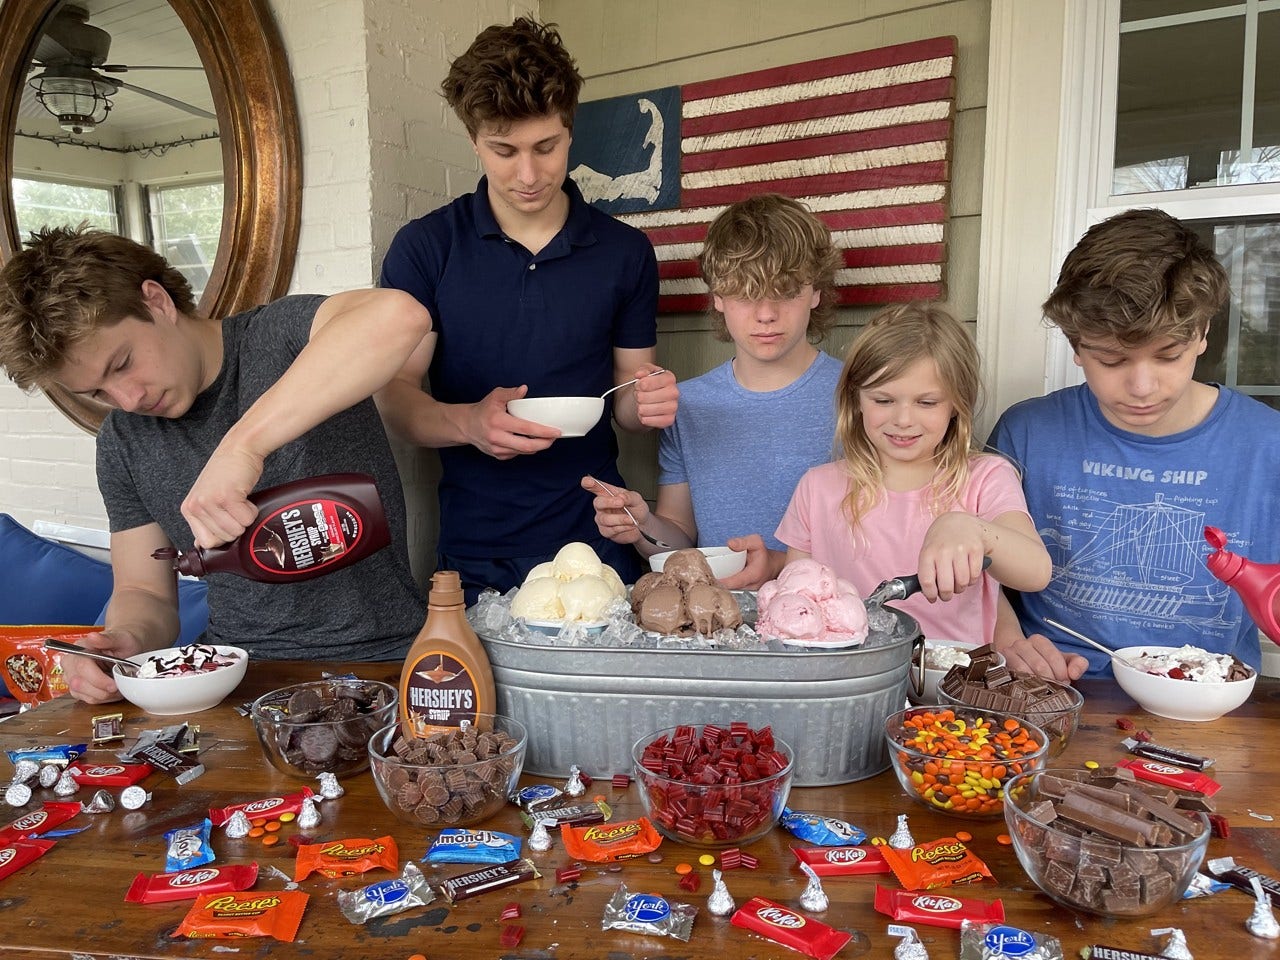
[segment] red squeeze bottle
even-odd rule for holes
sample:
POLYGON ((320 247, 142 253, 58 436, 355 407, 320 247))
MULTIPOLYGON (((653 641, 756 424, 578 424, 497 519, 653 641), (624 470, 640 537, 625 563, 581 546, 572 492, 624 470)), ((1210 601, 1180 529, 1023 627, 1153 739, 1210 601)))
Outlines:
POLYGON ((259 508, 258 518, 238 539, 209 549, 196 547, 184 555, 169 546, 153 552, 152 558, 171 561, 174 569, 184 574, 200 577, 212 573, 230 573, 253 580, 280 583, 308 580, 346 567, 388 545, 391 535, 373 476, 360 473, 342 473, 305 478, 249 494, 248 500, 259 508))
POLYGON ((1207 559, 1208 570, 1221 581, 1236 590, 1253 620, 1269 639, 1280 645, 1280 564, 1266 564, 1254 562, 1224 549, 1228 542, 1227 536, 1218 528, 1207 526, 1203 529, 1205 539, 1215 550, 1207 559))

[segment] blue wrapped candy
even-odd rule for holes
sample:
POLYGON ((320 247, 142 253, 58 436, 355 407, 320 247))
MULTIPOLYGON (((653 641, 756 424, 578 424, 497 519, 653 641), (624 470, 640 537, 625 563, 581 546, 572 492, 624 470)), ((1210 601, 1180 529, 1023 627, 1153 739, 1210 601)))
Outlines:
POLYGON ((432 863, 504 863, 520 858, 521 841, 518 837, 496 831, 455 828, 442 831, 421 860, 432 863))
POLYGON ((864 844, 867 836, 863 830, 845 821, 814 813, 798 812, 785 807, 779 824, 802 840, 818 846, 852 846, 864 844))

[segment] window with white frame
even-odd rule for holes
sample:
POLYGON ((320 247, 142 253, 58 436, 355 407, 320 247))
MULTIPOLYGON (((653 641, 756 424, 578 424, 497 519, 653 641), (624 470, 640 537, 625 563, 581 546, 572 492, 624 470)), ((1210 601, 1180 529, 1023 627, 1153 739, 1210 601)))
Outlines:
POLYGON ((15 177, 12 184, 17 229, 20 238, 25 241, 32 232, 48 226, 76 226, 86 221, 92 227, 120 234, 120 197, 118 187, 71 182, 15 177))
POLYGON ((152 246, 186 277, 197 301, 207 284, 220 239, 224 199, 223 182, 194 183, 147 186, 146 193, 152 246))
MULTIPOLYGON (((1131 207, 1158 207, 1192 225, 1216 251, 1231 277, 1231 301, 1210 326, 1210 345, 1197 366, 1196 378, 1225 384, 1280 409, 1280 67, 1280 0, 1105 0, 1088 21, 1101 50, 1098 78, 1074 77, 1091 90, 1095 116, 1083 118, 1082 156, 1084 195, 1074 217, 1076 237, 1092 224, 1131 207)), ((1057 385, 1076 379, 1068 365, 1069 349, 1058 345, 1057 385)))

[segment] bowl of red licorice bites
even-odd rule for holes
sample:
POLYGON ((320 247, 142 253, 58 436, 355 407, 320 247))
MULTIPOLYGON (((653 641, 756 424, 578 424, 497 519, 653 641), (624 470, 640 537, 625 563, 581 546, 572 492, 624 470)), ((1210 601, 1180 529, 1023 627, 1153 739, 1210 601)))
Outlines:
POLYGON ((687 844, 706 847, 740 846, 758 839, 771 829, 783 811, 792 783, 794 752, 789 745, 774 736, 769 725, 756 729, 741 721, 725 725, 681 725, 661 730, 638 739, 632 749, 635 772, 646 814, 663 836, 687 844))

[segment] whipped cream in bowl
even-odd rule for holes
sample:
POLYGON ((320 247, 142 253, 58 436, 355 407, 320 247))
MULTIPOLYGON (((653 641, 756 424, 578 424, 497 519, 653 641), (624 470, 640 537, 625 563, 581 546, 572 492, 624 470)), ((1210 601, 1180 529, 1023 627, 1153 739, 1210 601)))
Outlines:
POLYGON ((1253 690, 1258 676, 1255 670, 1229 654, 1215 654, 1194 646, 1170 647, 1144 645, 1118 649, 1112 665, 1118 685, 1147 712, 1170 719, 1199 722, 1215 720, 1246 703, 1253 690))

